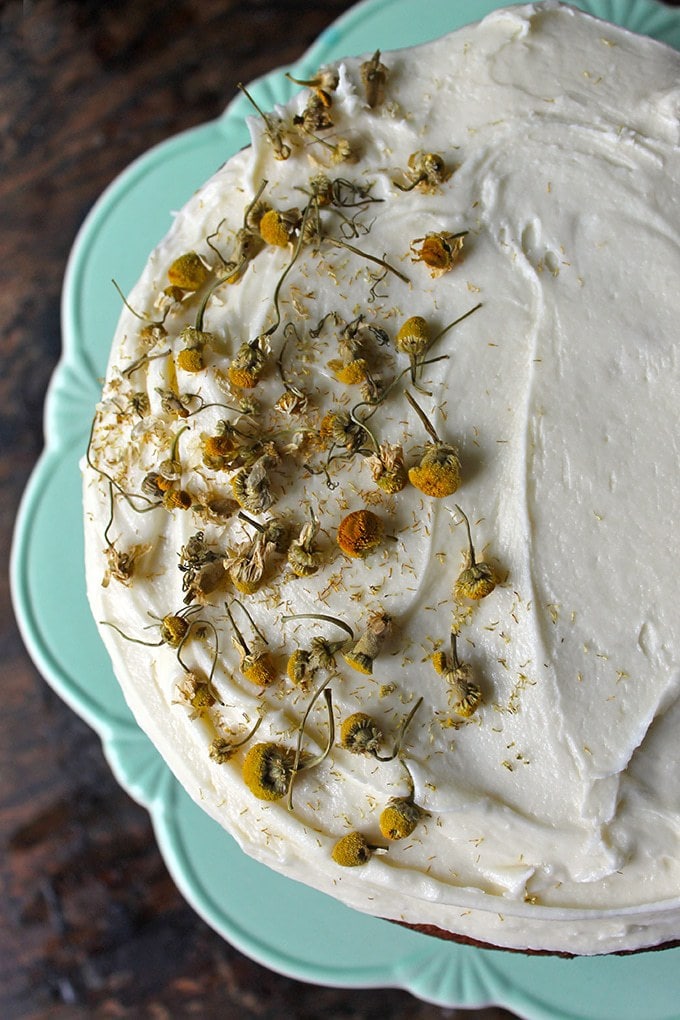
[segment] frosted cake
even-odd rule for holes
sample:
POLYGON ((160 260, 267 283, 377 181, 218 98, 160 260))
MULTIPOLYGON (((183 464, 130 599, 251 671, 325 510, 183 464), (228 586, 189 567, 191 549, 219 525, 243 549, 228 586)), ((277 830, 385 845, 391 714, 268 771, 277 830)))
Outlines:
POLYGON ((296 85, 290 105, 270 112, 252 106, 252 145, 229 161, 179 212, 123 306, 83 468, 88 596, 121 685, 137 719, 191 795, 257 860, 371 914, 456 937, 513 949, 588 954, 636 950, 680 939, 680 630, 673 537, 678 497, 679 149, 680 59, 675 51, 569 8, 550 3, 504 9, 429 45, 345 60, 296 85))

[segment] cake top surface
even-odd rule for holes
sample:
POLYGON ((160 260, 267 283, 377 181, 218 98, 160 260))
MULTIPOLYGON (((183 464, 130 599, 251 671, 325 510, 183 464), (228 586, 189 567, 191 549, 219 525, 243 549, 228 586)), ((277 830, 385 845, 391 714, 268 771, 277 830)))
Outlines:
POLYGON ((676 573, 668 545, 678 493, 677 406, 678 223, 670 214, 678 181, 678 55, 562 6, 513 7, 422 48, 347 60, 304 88, 289 108, 252 118, 252 142, 193 197, 149 262, 122 315, 88 454, 85 490, 89 595, 134 714, 189 790, 256 857, 372 913, 462 932, 499 944, 593 952, 646 945, 678 927, 678 753, 673 740, 679 684, 676 573), (370 856, 353 832, 381 851, 351 870, 346 855, 370 856))

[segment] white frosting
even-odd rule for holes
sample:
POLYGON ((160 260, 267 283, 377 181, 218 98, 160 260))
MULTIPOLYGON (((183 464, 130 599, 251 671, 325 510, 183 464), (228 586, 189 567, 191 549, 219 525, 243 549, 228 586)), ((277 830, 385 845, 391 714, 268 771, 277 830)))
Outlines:
MULTIPOLYGON (((335 490, 287 453, 274 470, 275 512, 301 527, 311 504, 320 516, 326 565, 305 581, 279 568, 246 604, 283 665, 281 681, 261 692, 240 675, 224 607, 234 589, 217 592, 197 615, 217 626, 221 653, 214 683, 224 704, 194 721, 176 689, 182 674, 175 649, 132 644, 105 626, 101 630, 133 713, 191 794, 257 859, 371 914, 437 927, 503 946, 592 954, 644 947, 680 937, 680 633, 672 536, 680 490, 678 441, 680 278, 678 113, 680 57, 669 49, 562 6, 538 4, 504 10, 429 45, 382 56, 389 70, 386 103, 369 112, 364 101, 357 58, 342 64, 327 140, 345 137, 361 147, 360 163, 329 168, 327 148, 308 139, 287 161, 274 160, 258 119, 253 121, 254 145, 230 161, 181 211, 130 297, 132 307, 150 315, 173 258, 193 248, 215 267, 207 235, 228 258, 246 206, 264 178, 266 200, 279 209, 304 205, 307 181, 318 170, 371 185, 374 202, 359 219, 369 229, 351 243, 399 268, 409 283, 390 273, 370 292, 381 267, 328 244, 304 248, 281 287, 282 326, 272 336, 271 366, 255 391, 267 423, 290 429, 292 419, 268 410, 282 389, 275 367, 285 323, 295 321, 301 341, 286 348, 286 374, 313 397, 312 427, 335 400, 356 404, 359 390, 336 383, 326 363, 338 355, 331 323, 312 344, 307 333, 329 311, 348 321, 360 313, 394 337, 404 318, 422 314, 437 331, 481 300, 482 308, 439 340, 421 380, 434 397, 415 394, 444 440, 459 446, 463 479, 456 495, 437 501, 411 487, 371 505, 392 537, 366 560, 349 560, 333 548, 339 518, 378 492, 361 457, 334 467, 335 490), (339 661, 331 686, 336 722, 359 710, 370 713, 386 735, 386 749, 417 696, 425 699, 407 733, 404 758, 415 779, 416 802, 428 812, 411 836, 359 868, 340 868, 330 857, 336 839, 354 829, 383 846, 376 819, 389 797, 407 792, 402 767, 334 748, 325 763, 297 777, 294 810, 254 799, 240 775, 245 749, 225 765, 210 760, 207 748, 221 725, 237 736, 266 707, 256 739, 293 744, 310 695, 294 688, 285 676, 286 655, 318 633, 335 640, 341 632, 317 622, 281 623, 282 614, 322 612, 345 618, 357 631, 378 605, 394 616, 395 628, 368 678, 339 661), (445 684, 428 660, 435 647, 447 648, 454 604, 451 591, 467 544, 456 501, 471 519, 475 548, 493 561, 502 583, 464 618, 458 646, 483 690, 484 702, 468 722, 452 728, 445 684), (408 257, 410 243, 430 232, 468 229, 463 261, 438 279, 408 257), (430 194, 395 187, 415 150, 440 153, 454 174, 430 194)), ((102 584, 109 483, 85 469, 88 587, 95 617, 152 642, 159 631, 142 629, 183 605, 178 552, 199 528, 220 551, 253 535, 241 522, 202 524, 191 511, 137 513, 118 495, 109 536, 121 552, 149 542, 130 584, 102 584)), ((216 484, 230 497, 227 472, 211 473, 201 462, 201 436, 234 415, 217 406, 181 421, 163 412, 156 388, 172 384, 168 358, 155 359, 128 379, 119 374, 143 353, 137 318, 124 310, 115 342, 91 458, 131 493, 167 453, 181 426, 182 485, 194 493, 216 484), (152 415, 120 414, 131 392, 147 390, 152 415)), ((237 282, 220 287, 207 305, 205 327, 220 338, 206 354, 210 369, 225 370, 238 347, 274 323, 273 291, 291 251, 266 247, 237 282)), ((407 376, 369 422, 381 439, 404 443, 410 465, 427 436, 403 397, 407 376)), ((213 371, 191 375, 178 371, 179 391, 234 405, 213 371)), ((325 744, 328 721, 320 698, 305 729, 304 748, 313 752, 325 744)), ((176 335, 196 315, 196 301, 166 319, 169 337, 151 353, 182 346, 176 335)), ((209 672, 213 643, 210 633, 182 649, 185 662, 209 672)), ((368 343, 386 381, 407 365, 404 356, 368 343)), ((322 213, 328 231, 341 237, 337 213, 322 213)), ((302 89, 293 106, 301 111, 309 93, 302 89)))

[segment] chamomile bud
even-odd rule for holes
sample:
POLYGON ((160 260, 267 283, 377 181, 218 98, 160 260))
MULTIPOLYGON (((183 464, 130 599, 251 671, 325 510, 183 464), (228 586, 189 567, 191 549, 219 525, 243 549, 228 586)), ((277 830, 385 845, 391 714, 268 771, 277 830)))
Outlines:
POLYGON ((223 764, 231 760, 240 748, 252 738, 258 729, 262 721, 263 716, 259 715, 253 727, 239 740, 235 740, 220 736, 216 737, 211 743, 209 749, 209 758, 219 764, 223 764))
POLYGON ((382 743, 383 735, 373 720, 367 713, 357 712, 345 719, 341 725, 340 736, 340 743, 343 748, 354 754, 374 754, 379 750, 382 743))
POLYGON ((332 370, 337 381, 345 385, 350 385, 361 384, 366 380, 369 373, 368 364, 365 358, 357 358, 349 360, 345 363, 336 360, 329 362, 329 366, 332 370))
POLYGON ((210 679, 200 672, 193 670, 185 670, 184 678, 177 685, 178 693, 182 701, 186 702, 192 709, 189 719, 193 720, 201 716, 216 704, 223 704, 210 679))
POLYGON ((177 354, 176 359, 177 367, 182 370, 189 373, 199 373, 206 368, 202 349, 197 347, 182 348, 177 354))
POLYGON ((252 467, 243 467, 229 480, 235 498, 243 509, 256 514, 264 513, 274 504, 275 498, 271 490, 271 481, 269 476, 271 469, 278 462, 278 457, 270 453, 265 453, 255 461, 252 467))
POLYGON ((288 659, 286 670, 289 680, 296 686, 305 686, 313 677, 315 670, 310 651, 305 649, 295 649, 288 659))
POLYGON ((432 664, 435 671, 438 675, 444 675, 449 668, 448 658, 445 652, 441 651, 438 651, 432 654, 431 659, 432 664))
POLYGON ((232 360, 227 370, 227 377, 230 383, 238 388, 249 389, 253 388, 257 385, 266 366, 266 357, 256 341, 242 344, 232 360))
POLYGON ((388 68, 382 63, 380 50, 376 50, 370 59, 361 64, 360 70, 361 80, 363 85, 368 106, 372 109, 382 104, 385 98, 386 83, 389 72, 388 68))
POLYGON ((395 494, 403 490, 408 482, 408 476, 405 465, 403 448, 399 445, 382 442, 377 453, 370 455, 367 459, 373 479, 378 487, 388 494, 395 494))
POLYGON ((190 495, 186 490, 180 489, 170 489, 163 494, 162 502, 165 509, 171 511, 176 509, 183 510, 187 510, 191 508, 192 504, 192 499, 190 495))
POLYGON ((242 774, 246 786, 258 799, 266 801, 278 801, 286 795, 294 772, 296 753, 294 749, 272 742, 254 744, 246 754, 243 765, 242 774))
POLYGON ((461 477, 461 466, 457 451, 454 447, 441 441, 430 421, 410 393, 406 392, 407 398, 433 441, 425 446, 420 462, 409 470, 408 475, 411 482, 419 491, 436 498, 443 498, 454 493, 459 488, 461 477))
POLYGON ((160 637, 163 642, 171 647, 178 647, 186 636, 190 626, 189 622, 183 615, 173 614, 168 614, 161 620, 160 637))
POLYGON ((268 209, 261 218, 258 227, 261 238, 270 246, 286 248, 294 242, 297 230, 300 224, 300 214, 298 209, 289 210, 285 212, 273 209, 268 209))
POLYGON ((361 833, 354 831, 341 838, 334 846, 331 855, 334 861, 342 867, 352 867, 365 865, 371 858, 376 848, 370 845, 361 833))
POLYGON ((179 339, 186 345, 177 352, 176 361, 178 368, 191 373, 198 373, 205 368, 204 350, 214 341, 214 334, 192 326, 187 326, 181 331, 179 339))
POLYGON ((217 471, 231 468, 239 453, 239 445, 233 431, 225 431, 216 435, 201 435, 202 458, 203 462, 210 470, 217 471))
MULTIPOLYGON (((235 621, 229 605, 225 603, 225 606, 229 620, 234 631, 234 644, 239 651, 241 660, 240 665, 241 673, 251 683, 259 687, 268 687, 278 679, 278 670, 267 648, 255 650, 250 648, 235 621)), ((238 600, 234 600, 235 604, 240 606, 252 625, 259 639, 266 644, 266 639, 262 636, 245 606, 238 600)))
POLYGON ((292 541, 287 555, 287 561, 293 573, 298 577, 310 577, 320 569, 322 562, 322 556, 315 546, 315 541, 320 528, 320 523, 310 508, 311 520, 304 524, 297 539, 292 541))
POLYGON ((337 535, 337 543, 342 551, 351 558, 365 558, 379 546, 384 534, 384 526, 382 521, 372 510, 362 509, 350 513, 343 518, 339 525, 337 535))
POLYGON ((171 480, 165 477, 159 472, 150 472, 143 479, 141 485, 141 489, 144 494, 153 498, 162 499, 164 495, 172 486, 171 480))
POLYGON ((194 250, 180 256, 172 262, 168 270, 167 274, 171 287, 177 287, 182 291, 193 292, 198 291, 208 280, 210 271, 200 257, 194 250))
POLYGON ((451 170, 448 169, 442 156, 436 153, 417 151, 408 156, 408 169, 403 172, 409 183, 404 186, 395 180, 394 184, 399 190, 407 192, 416 188, 425 193, 433 193, 439 185, 445 182, 451 175, 451 170))
POLYGON ((496 587, 495 573, 492 566, 487 562, 483 561, 477 562, 471 536, 470 521, 460 507, 456 504, 456 509, 463 517, 466 527, 468 539, 467 564, 458 576, 454 585, 454 596, 457 601, 467 598, 475 601, 479 601, 491 593, 496 587))
POLYGON ((451 660, 442 652, 436 652, 432 657, 432 663, 435 670, 444 679, 448 686, 449 703, 453 712, 462 718, 470 718, 482 702, 482 693, 480 687, 473 681, 471 666, 467 663, 460 661, 457 651, 457 633, 451 632, 451 660))
POLYGON ((405 321, 398 331, 395 341, 396 349, 412 358, 421 357, 426 353, 431 341, 431 332, 427 320, 421 316, 412 316, 405 321))
POLYGON ((425 494, 437 498, 444 498, 456 492, 459 487, 461 479, 461 466, 457 451, 454 447, 444 443, 427 444, 424 453, 419 463, 407 471, 411 484, 425 494))
POLYGON ((428 234, 422 238, 415 239, 411 244, 412 258, 413 262, 423 262, 430 270, 431 277, 436 278, 450 271, 462 258, 464 241, 469 231, 464 231, 457 233, 441 232, 428 234))
POLYGON ((391 629, 392 620, 390 616, 382 611, 377 611, 370 616, 365 630, 354 644, 343 656, 348 665, 354 669, 366 675, 372 675, 374 659, 378 656, 391 629))
POLYGON ((314 92, 309 98, 302 112, 293 116, 293 123, 298 130, 314 135, 316 132, 329 130, 334 124, 329 109, 331 104, 330 97, 326 93, 314 92))
POLYGON ((417 826, 423 814, 422 810, 408 797, 392 798, 380 814, 379 823, 380 831, 385 838, 394 841, 406 838, 411 835, 417 826))
POLYGON ((364 440, 364 430, 351 416, 347 411, 328 411, 320 423, 319 435, 324 443, 332 442, 334 445, 343 447, 351 452, 357 451, 364 440))
POLYGON ((241 672, 248 681, 258 687, 267 687, 278 680, 278 672, 276 666, 270 654, 266 650, 242 656, 241 664, 241 672))

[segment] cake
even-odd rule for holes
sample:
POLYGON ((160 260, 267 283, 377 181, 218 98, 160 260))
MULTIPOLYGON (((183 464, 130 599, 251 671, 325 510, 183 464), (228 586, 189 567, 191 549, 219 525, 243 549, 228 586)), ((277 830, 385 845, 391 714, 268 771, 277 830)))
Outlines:
POLYGON ((140 724, 194 799, 258 861, 371 914, 449 937, 517 950, 590 955, 637 950, 680 940, 680 630, 672 533, 678 496, 679 148, 680 58, 674 50, 551 1, 495 11, 479 23, 417 48, 350 58, 297 83, 289 106, 264 112, 252 101, 251 146, 234 156, 186 203, 123 305, 83 467, 87 581, 92 609, 126 698, 140 724))

